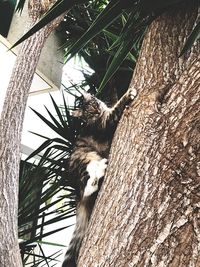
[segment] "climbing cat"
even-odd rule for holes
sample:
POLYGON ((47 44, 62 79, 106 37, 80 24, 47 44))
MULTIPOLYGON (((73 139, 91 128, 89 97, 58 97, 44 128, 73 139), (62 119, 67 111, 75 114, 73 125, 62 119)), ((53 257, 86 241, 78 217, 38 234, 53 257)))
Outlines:
POLYGON ((74 111, 72 115, 81 118, 83 122, 81 133, 78 137, 69 160, 69 171, 72 176, 79 181, 78 200, 76 218, 76 226, 63 263, 61 267, 75 267, 77 260, 79 251, 94 205, 107 165, 107 160, 112 140, 116 127, 127 104, 135 98, 137 94, 136 89, 131 89, 111 108, 91 94, 84 92, 81 98, 80 108, 74 111))

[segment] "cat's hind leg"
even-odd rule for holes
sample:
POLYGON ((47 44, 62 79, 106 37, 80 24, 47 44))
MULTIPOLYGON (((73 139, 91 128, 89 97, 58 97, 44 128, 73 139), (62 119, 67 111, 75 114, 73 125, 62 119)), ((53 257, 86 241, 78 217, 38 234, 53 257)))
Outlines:
POLYGON ((105 171, 107 167, 107 159, 104 158, 100 160, 93 160, 88 163, 86 170, 88 172, 89 178, 87 181, 87 183, 84 190, 84 196, 86 197, 91 195, 99 189, 98 186, 99 180, 105 175, 105 171))

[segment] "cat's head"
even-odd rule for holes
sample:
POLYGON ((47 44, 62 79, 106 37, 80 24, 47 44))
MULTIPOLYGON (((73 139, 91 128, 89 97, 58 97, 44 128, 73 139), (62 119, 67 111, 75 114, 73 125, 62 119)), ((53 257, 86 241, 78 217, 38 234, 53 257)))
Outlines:
POLYGON ((81 118, 86 124, 91 124, 96 122, 102 113, 103 103, 104 102, 102 102, 94 96, 88 93, 84 92, 83 92, 81 97, 78 98, 78 109, 77 109, 72 112, 72 116, 81 118))

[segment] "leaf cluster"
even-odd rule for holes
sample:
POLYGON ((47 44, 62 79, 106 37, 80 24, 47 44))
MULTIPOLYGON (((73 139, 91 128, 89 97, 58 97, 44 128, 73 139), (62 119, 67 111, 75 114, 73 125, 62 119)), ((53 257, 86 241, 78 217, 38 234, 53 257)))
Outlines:
POLYGON ((68 168, 68 159, 81 126, 80 121, 72 117, 63 94, 63 104, 62 109, 57 105, 52 96, 50 96, 55 110, 55 116, 46 108, 49 118, 47 118, 33 109, 37 116, 60 136, 52 139, 42 135, 36 134, 46 139, 42 145, 31 154, 25 161, 21 161, 20 172, 19 200, 18 221, 18 236, 23 240, 20 244, 21 252, 24 264, 28 261, 29 257, 34 255, 38 262, 46 261, 50 262, 54 260, 60 255, 60 251, 50 257, 45 257, 41 244, 44 237, 51 235, 70 226, 71 225, 67 225, 58 229, 54 229, 55 223, 71 217, 75 215, 76 200, 77 182, 74 178, 69 175, 68 168), (40 254, 34 253, 34 243, 40 248, 40 254), (45 231, 44 228, 51 225, 50 230, 45 231), (39 158, 38 163, 35 157, 39 158), (35 161, 30 164, 30 160, 35 161))
MULTIPOLYGON (((66 49, 66 61, 78 53, 82 56, 99 77, 94 80, 98 80, 94 86, 97 90, 99 95, 105 89, 109 82, 113 85, 112 77, 117 85, 116 77, 123 76, 123 73, 117 72, 120 68, 127 71, 133 70, 137 59, 143 37, 147 28, 153 20, 169 9, 176 7, 181 7, 185 0, 168 0, 170 1, 160 0, 99 0, 78 0, 74 1, 64 0, 58 0, 32 29, 31 29, 19 40, 13 45, 16 46, 58 16, 67 11, 68 12, 62 25, 62 32, 66 39, 66 43, 62 46, 66 49), (114 77, 115 73, 119 74, 114 77)), ((183 46, 180 56, 188 50, 200 35, 200 24, 198 23, 194 28, 186 42, 183 46)), ((18 4, 18 9, 21 9, 25 0, 20 0, 18 4)))

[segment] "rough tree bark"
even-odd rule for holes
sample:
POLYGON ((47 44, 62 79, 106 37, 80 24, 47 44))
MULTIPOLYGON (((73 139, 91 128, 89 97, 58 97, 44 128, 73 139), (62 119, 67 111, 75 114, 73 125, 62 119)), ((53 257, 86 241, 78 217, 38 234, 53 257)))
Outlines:
POLYGON ((178 58, 181 49, 198 17, 197 1, 190 2, 180 9, 168 12, 152 23, 145 37, 136 69, 132 81, 131 86, 137 89, 139 93, 137 99, 125 112, 117 130, 114 138, 106 176, 94 210, 86 236, 83 242, 78 267, 126 267, 131 266, 144 267, 148 266, 161 267, 200 267, 200 191, 200 85, 200 46, 197 42, 188 53, 182 57, 178 58))
MULTIPOLYGON (((17 236, 17 222, 18 200, 18 180, 20 156, 20 148, 21 134, 24 115, 28 94, 43 45, 48 36, 52 31, 60 22, 63 19, 64 15, 61 16, 42 29, 23 43, 20 48, 7 91, 3 108, 0 120, 0 216, 0 267, 17 267, 22 266, 18 245, 17 236)), ((30 24, 33 25, 40 17, 43 13, 47 11, 49 7, 54 1, 44 0, 29 0, 29 8, 30 24)))

